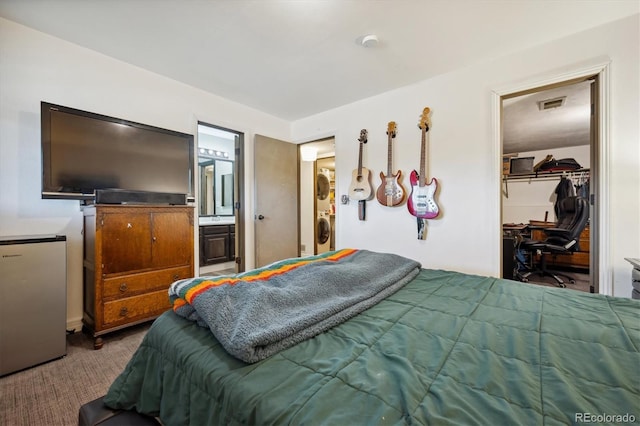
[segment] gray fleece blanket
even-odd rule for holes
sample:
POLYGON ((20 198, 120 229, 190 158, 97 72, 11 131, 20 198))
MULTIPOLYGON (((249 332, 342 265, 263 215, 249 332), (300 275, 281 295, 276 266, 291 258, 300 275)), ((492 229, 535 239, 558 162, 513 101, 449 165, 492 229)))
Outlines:
POLYGON ((414 278, 419 272, 421 266, 418 262, 394 254, 378 253, 365 250, 345 249, 310 257, 286 259, 252 271, 235 275, 216 277, 200 277, 174 282, 169 289, 174 311, 179 315, 197 322, 200 326, 208 327, 230 355, 248 363, 257 362, 339 324, 374 305, 399 289, 414 278))

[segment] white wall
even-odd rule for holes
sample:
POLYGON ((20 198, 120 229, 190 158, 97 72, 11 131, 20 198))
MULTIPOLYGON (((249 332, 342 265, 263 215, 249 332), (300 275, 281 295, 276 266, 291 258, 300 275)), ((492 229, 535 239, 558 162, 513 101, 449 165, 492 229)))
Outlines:
POLYGON ((405 206, 395 208, 383 207, 374 201, 367 204, 367 221, 358 221, 356 202, 338 206, 338 223, 337 248, 354 247, 394 252, 419 260, 424 267, 449 269, 494 276, 500 275, 500 178, 501 172, 500 149, 494 140, 492 96, 498 89, 547 76, 557 75, 610 60, 610 112, 604 123, 609 137, 608 150, 605 154, 608 170, 609 223, 604 224, 609 251, 600 255, 607 257, 609 269, 603 273, 611 277, 614 296, 631 297, 631 267, 623 257, 640 257, 640 152, 639 111, 640 97, 639 74, 639 14, 619 21, 508 56, 472 66, 294 122, 292 128, 293 141, 311 140, 322 134, 336 134, 336 198, 348 193, 351 170, 357 166, 357 146, 354 142, 363 127, 369 130, 369 142, 365 148, 363 164, 376 174, 386 168, 386 126, 389 121, 397 121, 398 129, 394 151, 394 165, 408 175, 411 169, 419 167, 420 134, 417 125, 422 109, 428 105, 433 111, 427 174, 438 178, 440 189, 437 199, 442 211, 440 218, 429 221, 426 241, 416 239, 416 219, 409 215, 405 206))
MULTIPOLYGON (((556 175, 552 177, 545 177, 541 174, 541 177, 532 179, 512 179, 502 183, 503 194, 502 199, 502 223, 527 223, 531 220, 543 221, 547 212, 549 221, 553 223, 554 219, 555 190, 560 180, 561 175, 556 175)), ((584 168, 590 168, 590 145, 560 148, 549 151, 549 150, 526 152, 519 153, 519 158, 526 157, 534 157, 533 164, 535 165, 549 154, 553 155, 555 159, 573 158, 584 168)))
MULTIPOLYGON (((0 18, 0 235, 67 234, 67 318, 69 327, 79 329, 82 313, 82 214, 78 201, 54 200, 41 200, 40 117, 40 101, 45 101, 196 135, 198 120, 245 133, 245 154, 247 159, 245 181, 253 182, 253 135, 258 133, 276 138, 289 139, 290 124, 255 110, 133 66, 0 18)), ((247 210, 246 235, 253 242, 252 204, 253 198, 252 187, 248 187, 244 199, 247 210)), ((253 245, 247 245, 247 264, 253 264, 253 245)))

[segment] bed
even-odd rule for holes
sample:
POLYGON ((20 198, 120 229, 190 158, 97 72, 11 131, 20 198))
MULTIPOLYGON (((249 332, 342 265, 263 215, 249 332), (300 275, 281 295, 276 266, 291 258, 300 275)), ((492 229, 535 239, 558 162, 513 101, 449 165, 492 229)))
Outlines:
POLYGON ((314 336, 291 342, 259 360, 241 360, 230 352, 194 312, 178 314, 183 302, 174 300, 174 311, 168 311, 154 322, 124 371, 113 383, 103 401, 109 406, 158 417, 164 425, 269 424, 347 425, 366 424, 547 424, 606 423, 640 420, 640 302, 449 271, 422 269, 419 264, 416 274, 410 273, 405 283, 369 305, 328 326, 314 336))

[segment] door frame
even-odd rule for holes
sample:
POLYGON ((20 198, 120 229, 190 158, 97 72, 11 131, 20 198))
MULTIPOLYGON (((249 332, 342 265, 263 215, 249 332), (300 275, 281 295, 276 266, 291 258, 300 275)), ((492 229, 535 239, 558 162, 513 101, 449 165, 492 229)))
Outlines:
MULTIPOLYGON (((245 138, 245 134, 239 131, 209 123, 205 121, 198 120, 196 124, 196 135, 198 135, 198 126, 201 125, 231 133, 235 135, 234 150, 234 160, 235 164, 233 165, 234 175, 233 207, 235 219, 235 236, 234 240, 235 248, 235 254, 236 272, 244 272, 246 267, 245 244, 245 208, 244 204, 245 194, 245 166, 244 162, 245 156, 244 152, 245 138)), ((196 228, 198 231, 196 234, 196 240, 199 240, 199 221, 198 219, 196 228)), ((198 175, 197 184, 199 192, 201 182, 198 175)), ((197 161, 198 152, 196 151, 194 156, 197 168, 197 161)), ((196 211, 196 217, 199 219, 199 211, 196 211)), ((199 241, 196 247, 199 251, 200 246, 199 241)))
POLYGON ((609 217, 610 203, 609 199, 610 187, 609 135, 610 89, 609 71, 610 62, 602 62, 565 72, 556 73, 515 84, 505 86, 492 90, 493 146, 493 171, 496 202, 494 208, 497 213, 496 224, 496 237, 493 244, 494 258, 499 259, 495 273, 499 277, 502 270, 502 115, 502 99, 519 92, 535 91, 537 89, 596 76, 598 77, 595 110, 597 117, 592 134, 595 138, 592 142, 591 152, 594 162, 591 166, 596 175, 593 193, 597 195, 595 205, 591 204, 592 227, 590 231, 592 236, 590 269, 591 283, 596 283, 599 294, 612 295, 612 273, 610 265, 610 222, 609 217), (594 259, 594 251, 599 255, 594 259), (594 143, 597 147, 594 151, 594 143))
MULTIPOLYGON (((331 135, 303 142, 298 143, 298 177, 299 199, 298 203, 299 221, 299 247, 301 247, 302 242, 302 228, 304 225, 301 208, 303 201, 301 190, 302 190, 302 182, 301 165, 303 161, 301 151, 304 146, 309 145, 319 145, 323 146, 326 143, 332 143, 333 146, 332 155, 318 154, 313 162, 313 178, 312 187, 314 191, 317 186, 317 177, 318 171, 317 162, 324 158, 333 157, 335 162, 336 157, 335 142, 336 138, 333 132, 331 135)), ((314 195, 313 200, 312 216, 311 220, 313 229, 313 253, 317 255, 317 239, 318 235, 317 230, 317 199, 314 195)), ((334 214, 334 223, 332 229, 335 239, 338 234, 334 231, 337 229, 336 225, 338 221, 338 207, 339 201, 334 199, 336 210, 334 214)), ((337 181, 338 177, 337 168, 334 166, 334 188, 337 187, 337 181)), ((334 238, 334 248, 338 247, 336 246, 334 238)), ((335 189, 334 194, 335 197, 335 189)))

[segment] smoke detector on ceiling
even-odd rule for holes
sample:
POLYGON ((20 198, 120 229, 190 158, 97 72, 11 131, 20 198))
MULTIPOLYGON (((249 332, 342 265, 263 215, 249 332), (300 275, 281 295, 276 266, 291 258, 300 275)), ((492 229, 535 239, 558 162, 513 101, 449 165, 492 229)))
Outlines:
POLYGON ((558 97, 556 98, 539 101, 538 104, 539 110, 547 110, 556 108, 561 107, 565 104, 566 100, 566 96, 561 96, 563 97, 558 97))
POLYGON ((360 42, 363 47, 368 48, 377 46, 379 41, 377 35, 373 34, 368 34, 370 35, 365 35, 360 42))

